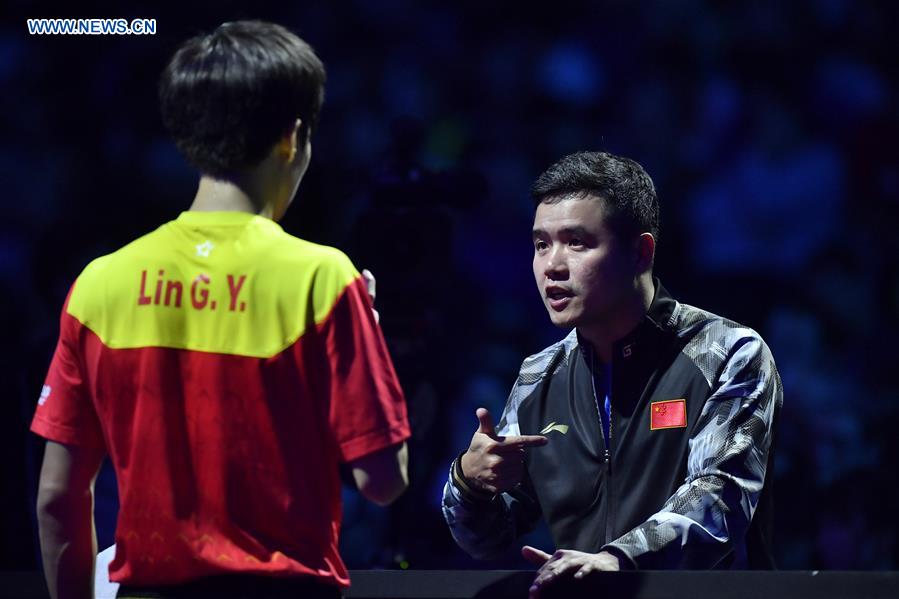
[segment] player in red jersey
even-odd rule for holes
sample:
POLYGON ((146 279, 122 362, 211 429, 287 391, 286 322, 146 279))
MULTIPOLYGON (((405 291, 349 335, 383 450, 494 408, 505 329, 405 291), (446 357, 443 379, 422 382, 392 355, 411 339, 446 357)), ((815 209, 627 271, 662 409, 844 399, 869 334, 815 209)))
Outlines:
POLYGON ((190 40, 177 51, 160 78, 162 117, 182 153, 202 175, 191 209, 152 232, 87 266, 72 286, 62 311, 59 340, 31 427, 47 440, 37 502, 45 575, 53 598, 91 596, 96 545, 93 523, 93 481, 106 454, 116 470, 121 505, 116 528, 116 554, 109 577, 122 585, 118 596, 193 597, 337 596, 350 579, 337 551, 341 513, 339 463, 348 465, 362 494, 378 504, 389 504, 407 487, 406 446, 409 430, 404 399, 369 297, 366 282, 342 252, 292 237, 276 223, 285 213, 310 162, 312 134, 323 99, 325 69, 311 47, 281 26, 260 22, 234 22, 190 40))

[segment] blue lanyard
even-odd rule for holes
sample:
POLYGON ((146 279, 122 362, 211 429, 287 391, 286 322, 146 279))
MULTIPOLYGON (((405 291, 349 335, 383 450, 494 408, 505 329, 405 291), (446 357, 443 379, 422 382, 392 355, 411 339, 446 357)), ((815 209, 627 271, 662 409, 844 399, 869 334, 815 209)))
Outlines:
POLYGON ((610 417, 611 405, 610 401, 611 381, 611 364, 603 364, 602 370, 596 367, 595 360, 591 349, 591 354, 593 385, 594 395, 597 401, 597 407, 599 403, 600 391, 604 400, 603 404, 604 409, 598 410, 601 422, 604 443, 607 450, 610 449, 610 417))

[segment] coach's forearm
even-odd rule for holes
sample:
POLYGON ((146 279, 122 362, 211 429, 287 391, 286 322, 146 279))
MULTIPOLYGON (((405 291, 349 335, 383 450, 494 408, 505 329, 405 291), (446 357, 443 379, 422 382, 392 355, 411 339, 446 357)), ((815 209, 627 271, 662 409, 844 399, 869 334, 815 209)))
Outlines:
POLYGON ((42 487, 39 491, 37 509, 41 549, 44 571, 50 594, 53 599, 93 599, 94 565, 96 550, 96 537, 93 516, 93 488, 77 491, 42 487))

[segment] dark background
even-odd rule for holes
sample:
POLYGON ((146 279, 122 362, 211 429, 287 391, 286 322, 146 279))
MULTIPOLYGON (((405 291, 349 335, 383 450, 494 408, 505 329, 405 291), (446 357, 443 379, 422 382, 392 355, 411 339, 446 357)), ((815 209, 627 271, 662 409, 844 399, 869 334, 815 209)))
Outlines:
MULTIPOLYGON (((890 569, 899 566, 896 369, 899 325, 899 246, 894 223, 899 193, 896 4, 845 0, 724 2, 698 1, 543 3, 538 10, 519 2, 356 1, 352 2, 209 3, 205 8, 142 2, 61 8, 7 1, 0 26, 0 175, 3 208, 0 271, 3 388, 0 569, 38 569, 34 500, 43 442, 27 431, 58 331, 58 314, 68 287, 87 262, 170 220, 190 204, 198 180, 163 134, 156 101, 156 77, 179 42, 229 19, 262 18, 288 25, 314 46, 329 68, 327 97, 308 174, 282 226, 294 235, 339 247, 378 276, 381 318, 409 403, 413 423, 411 489, 392 509, 373 508, 347 489, 342 549, 350 567, 466 568, 520 566, 514 552, 499 562, 477 564, 454 547, 438 506, 448 464, 476 430, 475 408, 484 404, 498 416, 522 360, 565 334, 550 325, 532 279, 528 186, 552 161, 575 150, 602 149, 636 158, 655 179, 664 219, 656 271, 676 298, 733 318, 761 331, 773 351, 786 388, 776 468, 777 554, 782 568, 890 569), (144 17, 158 19, 156 36, 28 36, 25 17, 144 17)), ((110 544, 116 504, 113 478, 105 471, 98 484, 97 508, 101 547, 110 544)), ((552 546, 544 530, 532 539, 546 550, 552 546)))

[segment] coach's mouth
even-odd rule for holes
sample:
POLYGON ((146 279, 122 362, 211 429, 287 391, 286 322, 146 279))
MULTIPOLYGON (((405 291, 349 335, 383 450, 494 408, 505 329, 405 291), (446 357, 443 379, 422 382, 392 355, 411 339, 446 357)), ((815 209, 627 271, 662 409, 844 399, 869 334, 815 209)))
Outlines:
POLYGON ((558 286, 550 286, 545 288, 545 296, 551 308, 556 311, 561 311, 565 309, 571 301, 574 295, 572 291, 566 288, 558 286))

